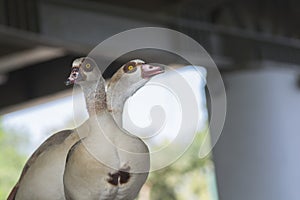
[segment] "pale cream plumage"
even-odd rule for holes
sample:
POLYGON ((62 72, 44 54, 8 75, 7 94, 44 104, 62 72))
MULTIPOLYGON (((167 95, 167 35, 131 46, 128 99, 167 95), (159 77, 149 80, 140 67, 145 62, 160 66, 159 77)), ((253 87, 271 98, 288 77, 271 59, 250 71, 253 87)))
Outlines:
MULTIPOLYGON (((78 199, 82 200, 87 199, 95 199, 100 200, 109 199, 113 200, 122 199, 133 199, 137 196, 139 191, 147 178, 150 164, 150 160, 147 147, 142 140, 127 133, 119 127, 121 121, 122 111, 125 100, 148 81, 150 77, 163 70, 159 67, 154 67, 135 60, 121 67, 112 78, 108 87, 109 113, 107 109, 96 110, 95 115, 89 118, 90 128, 88 136, 73 146, 68 155, 64 176, 65 193, 68 200, 73 200, 78 199), (117 122, 115 124, 114 117, 117 122), (110 115, 113 114, 114 118, 110 115)), ((104 81, 98 81, 103 84, 104 87, 104 81)))

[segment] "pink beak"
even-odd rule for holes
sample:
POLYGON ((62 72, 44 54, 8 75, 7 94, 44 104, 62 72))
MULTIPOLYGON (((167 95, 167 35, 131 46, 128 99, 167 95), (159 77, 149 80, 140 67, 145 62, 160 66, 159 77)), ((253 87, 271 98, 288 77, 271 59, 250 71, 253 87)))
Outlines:
POLYGON ((158 64, 144 64, 141 66, 142 72, 142 78, 151 78, 151 77, 159 74, 164 73, 165 70, 163 66, 161 66, 158 64))
POLYGON ((69 77, 68 78, 66 82, 65 80, 65 85, 68 85, 66 86, 74 84, 76 80, 78 80, 80 76, 79 69, 74 67, 74 69, 73 67, 69 77))

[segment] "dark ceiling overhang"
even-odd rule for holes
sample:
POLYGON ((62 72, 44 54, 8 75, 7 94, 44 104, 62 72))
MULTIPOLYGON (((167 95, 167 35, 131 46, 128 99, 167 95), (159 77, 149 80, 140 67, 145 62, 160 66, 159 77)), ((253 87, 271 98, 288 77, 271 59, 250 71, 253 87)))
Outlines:
MULTIPOLYGON (((171 28, 182 32, 192 37, 198 42, 211 54, 221 71, 239 70, 254 66, 244 64, 248 62, 270 60, 276 62, 300 65, 300 45, 297 27, 294 29, 295 37, 283 33, 270 31, 267 27, 273 25, 272 21, 266 24, 266 32, 257 30, 250 27, 260 27, 261 22, 258 14, 239 11, 240 1, 157 1, 151 1, 150 5, 144 7, 135 1, 128 3, 121 1, 117 4, 106 1, 88 1, 80 0, 72 1, 64 0, 60 1, 56 0, 24 1, 15 1, 1 0, 0 5, 0 62, 0 91, 2 95, 0 105, 0 109, 9 106, 62 91, 67 88, 62 84, 69 71, 69 67, 73 59, 78 56, 87 54, 96 45, 107 38, 122 31, 132 28, 147 26, 155 26, 171 28), (222 20, 217 20, 221 16, 222 20)), ((105 75, 109 77, 120 63, 115 63, 105 75)), ((297 12, 291 9, 290 16, 297 16, 297 12)), ((255 8, 257 1, 253 1, 251 5, 255 8)), ((270 16, 272 16, 272 8, 269 8, 270 16)), ((151 59, 155 60, 155 52, 151 59)), ((275 26, 280 27, 280 23, 275 26)))

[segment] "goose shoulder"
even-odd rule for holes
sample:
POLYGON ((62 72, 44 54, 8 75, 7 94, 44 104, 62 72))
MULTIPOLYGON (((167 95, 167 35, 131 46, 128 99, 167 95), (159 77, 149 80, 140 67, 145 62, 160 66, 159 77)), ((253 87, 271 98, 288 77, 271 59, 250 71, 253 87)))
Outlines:
POLYGON ((77 134, 71 134, 75 132, 72 130, 64 130, 54 134, 51 136, 41 144, 38 148, 30 157, 25 164, 25 165, 21 173, 21 175, 17 183, 14 187, 9 195, 7 200, 14 200, 18 191, 20 184, 22 181, 24 177, 30 168, 42 154, 46 153, 49 150, 56 145, 59 145, 65 142, 73 143, 78 140, 78 138, 77 134))

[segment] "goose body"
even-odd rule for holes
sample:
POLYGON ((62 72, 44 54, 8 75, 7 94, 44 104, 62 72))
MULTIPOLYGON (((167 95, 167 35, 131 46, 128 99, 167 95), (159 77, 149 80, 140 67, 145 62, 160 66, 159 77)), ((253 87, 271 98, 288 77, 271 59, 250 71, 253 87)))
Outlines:
MULTIPOLYGON (((17 183, 12 190, 8 196, 7 200, 65 200, 63 181, 63 176, 65 165, 66 158, 68 153, 70 149, 74 144, 80 140, 77 130, 81 130, 82 137, 87 133, 89 128, 87 121, 75 130, 66 130, 58 132, 49 137, 45 142, 43 142, 31 156, 26 163, 23 169, 20 177, 17 183)), ((87 97, 92 95, 92 90, 85 90, 87 97)), ((92 105, 87 104, 88 109, 92 109, 92 105)), ((74 64, 79 63, 76 59, 74 64)))
POLYGON ((37 199, 50 200, 64 200, 64 194, 62 178, 63 174, 65 161, 67 154, 69 150, 79 139, 78 135, 74 134, 74 130, 66 130, 57 133, 53 135, 44 142, 40 146, 32 155, 26 163, 23 169, 22 173, 18 182, 9 195, 8 200, 33 200, 37 199))
POLYGON ((147 173, 130 174, 130 170, 133 170, 137 167, 144 168, 149 166, 149 158, 147 155, 143 161, 138 161, 133 157, 131 158, 117 148, 119 147, 130 152, 148 153, 148 148, 136 138, 126 135, 116 126, 112 126, 111 123, 113 119, 110 114, 106 112, 99 116, 90 118, 89 121, 91 129, 89 131, 89 136, 83 139, 72 147, 68 155, 64 176, 66 199, 79 199, 83 200, 88 199, 98 199, 102 200, 107 199, 132 199, 137 196, 138 193, 147 178, 147 173), (102 128, 104 132, 108 132, 110 135, 102 135, 97 127, 99 126, 98 122, 105 124, 102 128), (88 150, 93 148, 93 151, 98 153, 96 156, 88 150), (120 176, 119 173, 124 173, 124 176, 120 176), (126 147, 122 141, 126 141, 126 147))
MULTIPOLYGON (((72 147, 68 154, 64 174, 64 183, 66 200, 83 200, 87 199, 92 200, 130 200, 136 197, 147 178, 150 164, 150 160, 148 148, 142 140, 129 134, 120 127, 121 123, 122 109, 126 99, 134 93, 137 89, 145 84, 148 80, 141 76, 145 64, 134 61, 120 68, 113 77, 108 87, 109 100, 108 104, 110 109, 106 107, 102 107, 102 109, 95 109, 94 115, 89 119, 90 129, 86 137, 81 140, 72 147), (112 92, 112 88, 117 90, 117 95, 112 92), (120 78, 124 75, 124 80, 120 78), (139 86, 135 85, 139 82, 139 86), (131 74, 131 76, 126 75, 131 74)), ((106 98, 96 101, 96 104, 106 102, 106 98)), ((104 87, 104 81, 99 81, 98 87, 104 87)), ((95 96, 98 96, 96 91, 95 96)))

